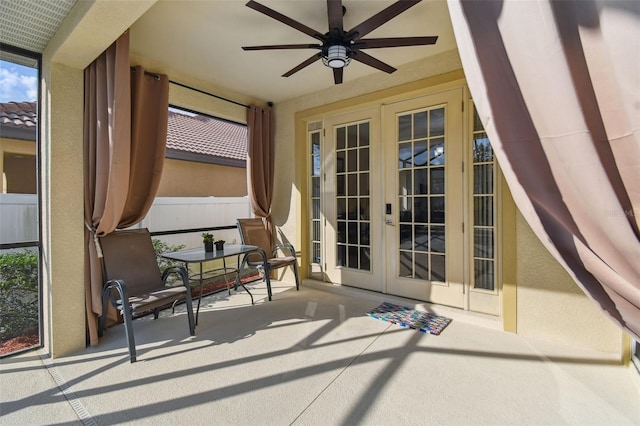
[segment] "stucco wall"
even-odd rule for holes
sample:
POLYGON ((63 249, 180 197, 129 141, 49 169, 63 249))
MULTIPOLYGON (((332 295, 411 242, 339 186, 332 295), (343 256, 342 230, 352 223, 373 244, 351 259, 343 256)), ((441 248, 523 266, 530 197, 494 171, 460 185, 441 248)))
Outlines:
POLYGON ((246 168, 233 167, 170 159, 165 159, 161 180, 157 196, 162 197, 196 197, 205 196, 228 197, 243 197, 247 195, 246 174, 246 168))
POLYGON ((43 243, 43 272, 45 307, 45 318, 49 318, 45 333, 45 343, 52 357, 61 356, 82 348, 85 344, 84 269, 84 257, 83 170, 81 166, 83 160, 83 71, 59 64, 48 64, 44 68, 45 92, 42 111, 43 115, 42 162, 43 166, 41 192, 43 207, 42 229, 43 243))
POLYGON ((35 141, 29 141, 14 139, 0 137, 0 193, 35 193, 36 184, 35 153, 35 141), (24 157, 18 158, 13 155, 16 154, 24 157))
POLYGON ((596 306, 573 281, 559 263, 555 261, 533 232, 520 213, 517 213, 517 330, 519 334, 584 347, 588 347, 607 352, 621 353, 622 333, 596 306))

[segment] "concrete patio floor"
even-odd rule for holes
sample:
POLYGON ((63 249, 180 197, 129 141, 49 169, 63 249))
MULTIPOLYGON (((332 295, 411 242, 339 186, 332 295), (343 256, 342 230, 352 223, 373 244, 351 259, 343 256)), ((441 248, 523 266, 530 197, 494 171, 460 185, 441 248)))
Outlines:
POLYGON ((368 317, 365 313, 385 300, 411 305, 416 302, 307 282, 298 293, 288 284, 275 281, 273 302, 266 302, 264 284, 253 285, 257 305, 252 306, 246 293, 221 293, 206 298, 195 337, 189 337, 183 306, 174 316, 167 311, 157 321, 145 317, 134 322, 139 362, 130 365, 122 325, 110 329, 99 345, 70 356, 50 360, 37 350, 1 360, 1 425, 114 424, 209 425, 350 425, 354 424, 485 425, 513 424, 522 425, 640 425, 640 392, 636 372, 620 365, 612 355, 531 339, 500 331, 500 323, 492 318, 443 307, 420 305, 453 320, 440 336, 424 334, 368 317))

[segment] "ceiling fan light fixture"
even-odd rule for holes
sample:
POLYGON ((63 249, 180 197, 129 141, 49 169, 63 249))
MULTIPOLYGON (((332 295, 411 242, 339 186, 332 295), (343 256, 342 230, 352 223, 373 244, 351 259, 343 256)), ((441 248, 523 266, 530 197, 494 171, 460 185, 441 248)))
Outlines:
POLYGON ((348 47, 341 44, 335 44, 328 47, 326 55, 323 56, 323 63, 327 66, 333 68, 341 68, 346 67, 349 63, 351 59, 350 54, 350 50, 348 47))

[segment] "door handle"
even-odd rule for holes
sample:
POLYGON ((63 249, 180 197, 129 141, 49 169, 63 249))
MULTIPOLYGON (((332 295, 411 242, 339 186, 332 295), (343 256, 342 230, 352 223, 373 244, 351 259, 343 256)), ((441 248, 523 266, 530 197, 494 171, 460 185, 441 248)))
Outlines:
POLYGON ((385 222, 385 224, 390 226, 394 226, 393 221, 390 219, 386 219, 385 222))

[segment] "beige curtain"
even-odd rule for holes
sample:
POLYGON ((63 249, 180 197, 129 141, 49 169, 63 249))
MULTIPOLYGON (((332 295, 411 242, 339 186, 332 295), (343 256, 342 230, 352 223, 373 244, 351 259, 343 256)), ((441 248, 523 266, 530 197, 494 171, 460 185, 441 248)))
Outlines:
POLYGON ((459 0, 449 0, 449 9, 464 71, 475 103, 519 210, 542 242, 581 287, 623 330, 640 340, 640 237, 638 216, 640 212, 640 58, 639 50, 640 2, 577 0, 554 1, 544 0, 518 2, 459 0))
POLYGON ((268 229, 272 234, 272 227, 270 215, 273 197, 275 150, 273 113, 271 109, 265 110, 256 106, 250 105, 247 115, 248 137, 247 182, 249 199, 254 213, 257 217, 265 218, 268 229))
POLYGON ((84 166, 86 242, 85 259, 85 294, 89 343, 93 345, 98 342, 96 318, 101 314, 102 268, 94 236, 103 236, 119 228, 133 225, 145 216, 155 197, 162 169, 166 139, 168 100, 168 77, 147 75, 142 68, 129 69, 129 36, 128 32, 122 36, 85 70, 84 166))

